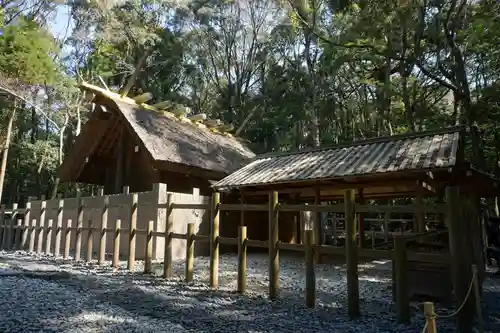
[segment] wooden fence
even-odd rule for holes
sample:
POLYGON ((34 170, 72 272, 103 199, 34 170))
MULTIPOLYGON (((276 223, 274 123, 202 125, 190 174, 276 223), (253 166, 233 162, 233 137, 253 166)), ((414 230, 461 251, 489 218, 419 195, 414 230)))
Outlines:
MULTIPOLYGON (((306 304, 311 307, 315 307, 315 254, 330 255, 345 255, 347 264, 347 280, 348 316, 359 316, 358 258, 394 260, 396 286, 394 298, 397 305, 397 317, 400 322, 408 321, 410 317, 407 262, 412 261, 435 263, 446 263, 449 259, 449 255, 425 253, 415 253, 407 250, 407 242, 423 237, 434 236, 442 232, 433 232, 421 234, 393 234, 394 251, 356 248, 355 212, 398 213, 410 213, 415 212, 416 207, 410 205, 400 206, 376 206, 355 204, 353 191, 347 190, 344 204, 326 205, 291 205, 278 203, 278 192, 270 193, 268 204, 225 204, 220 202, 220 194, 215 192, 209 204, 190 204, 173 202, 172 195, 168 193, 166 203, 148 203, 151 210, 166 209, 165 230, 159 231, 154 229, 155 221, 150 221, 145 229, 137 228, 138 195, 133 193, 129 208, 129 228, 123 228, 120 218, 108 224, 109 199, 104 198, 99 221, 92 221, 88 227, 84 227, 84 200, 78 200, 78 212, 75 225, 71 219, 63 220, 64 203, 60 204, 56 221, 50 220, 45 223, 44 201, 38 216, 32 216, 30 202, 23 210, 15 204, 9 210, 2 208, 0 219, 1 249, 25 249, 31 252, 42 253, 50 253, 68 259, 72 249, 74 253, 73 260, 81 260, 82 247, 86 249, 84 260, 92 261, 94 250, 97 246, 97 260, 100 265, 105 261, 106 235, 112 235, 113 244, 112 267, 117 268, 120 255, 120 242, 124 234, 128 256, 127 268, 133 272, 137 250, 136 243, 138 236, 144 237, 144 248, 139 250, 145 255, 144 273, 150 273, 153 256, 153 242, 157 237, 165 240, 163 277, 172 277, 172 243, 174 239, 185 240, 185 279, 190 282, 193 278, 194 252, 194 243, 209 243, 210 251, 210 274, 209 283, 212 288, 218 288, 219 258, 219 245, 225 244, 238 246, 238 293, 244 293, 246 288, 246 264, 247 248, 252 247, 269 249, 269 297, 274 300, 278 295, 278 281, 279 267, 278 254, 280 250, 303 252, 306 263, 306 304), (345 247, 315 244, 312 230, 305 231, 305 244, 295 244, 283 243, 278 240, 278 214, 283 211, 340 212, 345 213, 346 239, 345 247), (246 226, 240 226, 238 238, 219 237, 219 220, 221 211, 265 211, 269 213, 269 240, 265 241, 248 239, 246 226), (184 233, 174 232, 173 211, 188 209, 204 210, 210 213, 210 232, 206 234, 195 233, 195 223, 188 223, 184 233), (94 244, 94 235, 98 235, 98 243, 94 244), (24 214, 22 219, 16 219, 20 214, 24 214)), ((424 206, 426 213, 443 213, 445 209, 444 205, 424 206)))

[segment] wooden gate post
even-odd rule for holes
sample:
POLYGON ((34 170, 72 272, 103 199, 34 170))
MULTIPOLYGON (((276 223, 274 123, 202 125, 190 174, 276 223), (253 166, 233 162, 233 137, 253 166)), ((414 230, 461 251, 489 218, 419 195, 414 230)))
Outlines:
POLYGON ((220 193, 214 192, 212 196, 211 217, 210 243, 211 256, 210 257, 210 288, 217 288, 218 286, 219 255, 219 215, 220 193))
POLYGON ((348 316, 352 318, 360 315, 359 298, 358 262, 358 254, 356 238, 355 200, 355 189, 347 189, 344 194, 345 218, 346 239, 345 240, 347 271, 347 285, 348 307, 348 316))
POLYGON ((305 230, 305 240, 304 244, 305 248, 305 257, 306 279, 306 306, 310 308, 315 308, 316 304, 316 281, 315 277, 314 256, 314 235, 312 230, 305 230))
POLYGON ((190 282, 193 280, 194 260, 194 223, 188 223, 187 227, 186 242, 186 257, 185 278, 186 282, 190 282))
POLYGON ((269 194, 269 219, 268 217, 269 236, 269 296, 271 300, 278 298, 279 280, 279 248, 278 250, 279 234, 278 225, 279 223, 278 218, 279 210, 278 191, 274 191, 269 194))
POLYGON ((237 289, 237 293, 244 294, 246 290, 246 283, 247 249, 247 226, 239 226, 238 249, 238 266, 237 289))
POLYGON ((424 302, 424 314, 426 318, 426 332, 422 332, 425 333, 437 333, 436 322, 436 316, 434 310, 434 304, 431 302, 424 302))

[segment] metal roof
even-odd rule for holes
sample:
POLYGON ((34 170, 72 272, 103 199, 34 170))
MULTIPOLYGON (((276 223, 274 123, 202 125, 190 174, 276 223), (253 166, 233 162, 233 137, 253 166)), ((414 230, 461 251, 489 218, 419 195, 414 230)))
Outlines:
POLYGON ((455 127, 439 131, 415 133, 360 141, 349 145, 321 148, 311 150, 260 156, 247 165, 214 184, 213 187, 219 189, 225 189, 249 186, 264 185, 302 181, 309 181, 341 178, 349 176, 354 176, 424 169, 446 168, 453 167, 457 161, 457 154, 461 131, 464 127, 455 127))

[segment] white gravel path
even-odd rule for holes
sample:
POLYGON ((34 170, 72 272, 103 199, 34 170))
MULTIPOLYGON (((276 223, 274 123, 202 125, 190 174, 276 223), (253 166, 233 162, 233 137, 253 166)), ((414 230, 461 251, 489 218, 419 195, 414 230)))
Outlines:
MULTIPOLYGON (((138 262, 136 266, 137 274, 131 275, 125 271, 126 262, 121 263, 122 269, 114 275, 108 264, 100 268, 95 264, 78 263, 18 251, 14 252, 0 252, 0 332, 93 332, 152 332, 255 332, 399 332, 421 332, 424 322, 421 309, 418 304, 412 304, 412 323, 408 325, 395 324, 395 313, 391 298, 390 264, 379 262, 360 265, 360 292, 362 316, 355 320, 348 320, 345 307, 345 267, 319 264, 317 270, 318 307, 313 310, 304 307, 304 266, 300 258, 280 257, 280 301, 270 302, 267 298, 267 256, 260 254, 251 254, 248 258, 247 295, 241 296, 234 293, 236 285, 236 256, 225 255, 220 258, 220 290, 215 292, 207 288, 209 260, 203 257, 195 259, 195 283, 187 284, 182 282, 184 269, 183 262, 175 262, 174 269, 178 277, 167 281, 158 277, 141 275, 143 264, 138 262)), ((500 279, 490 279, 485 282, 484 298, 487 332, 500 332, 500 279)), ((453 332, 454 320, 438 319, 438 333, 453 332)), ((158 275, 162 272, 161 263, 154 265, 158 275)), ((449 310, 438 309, 440 313, 449 310)))

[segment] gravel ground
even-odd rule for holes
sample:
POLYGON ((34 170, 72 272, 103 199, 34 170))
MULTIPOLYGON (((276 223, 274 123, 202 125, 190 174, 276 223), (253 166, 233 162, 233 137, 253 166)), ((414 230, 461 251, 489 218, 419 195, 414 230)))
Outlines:
MULTIPOLYGON (((360 265, 360 292, 362 316, 355 320, 348 320, 346 315, 345 278, 345 267, 338 265, 318 265, 316 270, 318 297, 318 307, 312 311, 304 306, 304 264, 297 258, 281 256, 280 261, 280 300, 273 302, 267 300, 267 262, 265 254, 249 254, 247 276, 248 293, 244 296, 235 294, 237 258, 226 254, 220 258, 220 290, 215 292, 207 288, 209 260, 203 257, 195 259, 195 283, 183 283, 183 262, 174 263, 177 278, 166 280, 158 277, 142 275, 143 263, 136 263, 136 274, 130 275, 125 270, 126 262, 121 263, 122 268, 114 274, 108 264, 100 267, 95 264, 78 263, 18 251, 14 252, 0 252, 0 332, 129 332, 176 332, 302 332, 422 332, 424 321, 420 304, 412 304, 412 324, 399 326, 395 321, 395 311, 391 300, 390 263, 376 262, 360 265)), ((500 279, 489 279, 485 282, 484 305, 487 332, 500 332, 500 279)), ((453 332, 454 319, 438 319, 438 333, 453 332)), ((162 268, 160 263, 155 263, 156 274, 161 274, 162 268)), ((448 313, 450 309, 438 308, 437 313, 448 313)))

